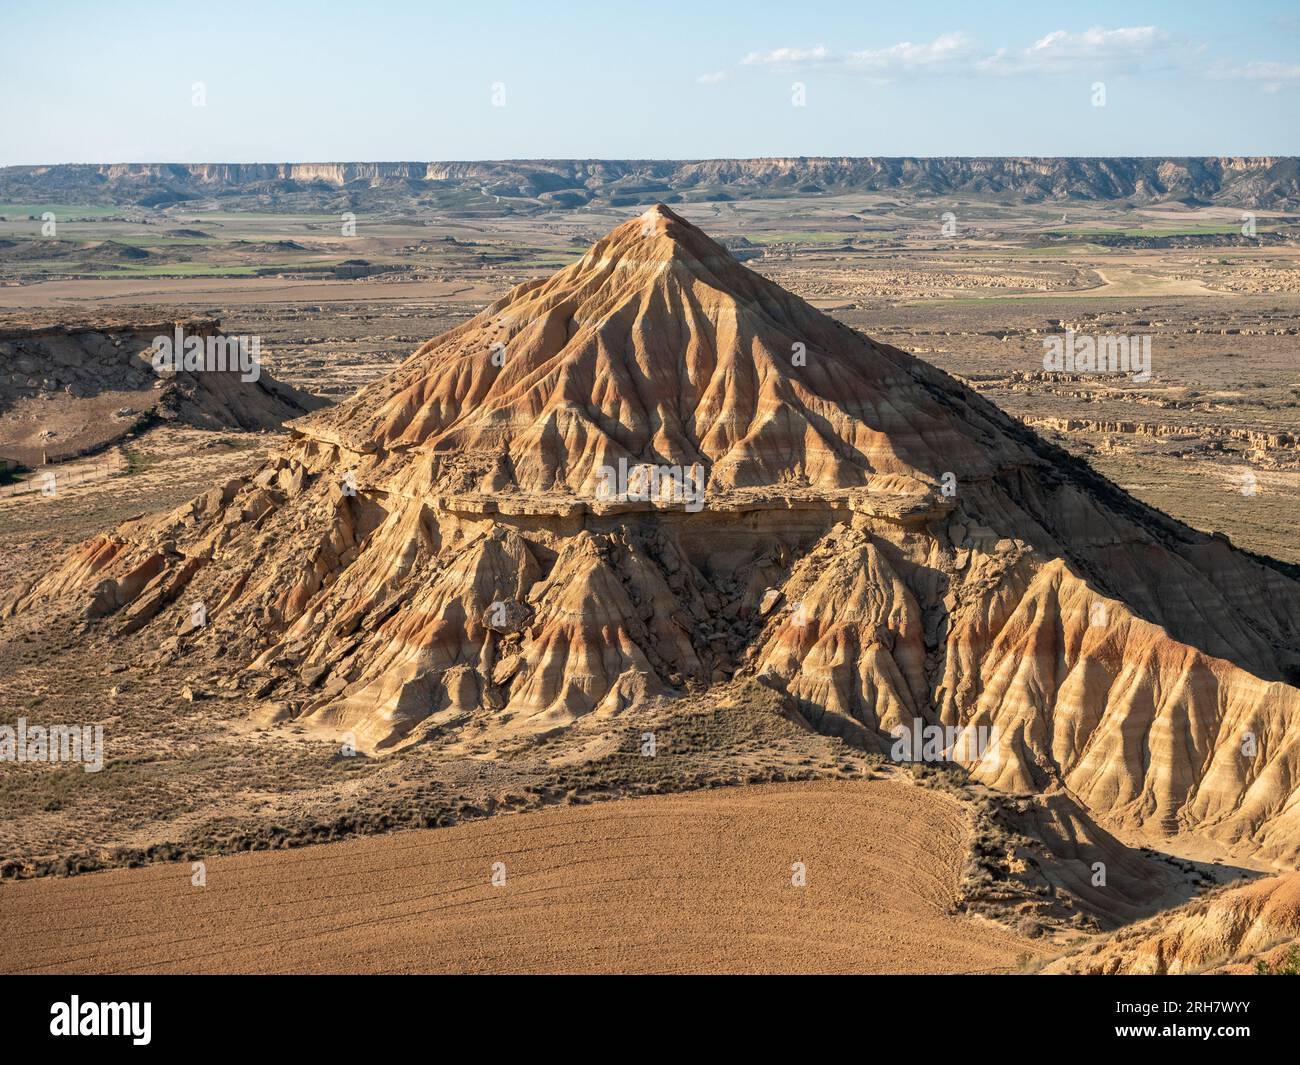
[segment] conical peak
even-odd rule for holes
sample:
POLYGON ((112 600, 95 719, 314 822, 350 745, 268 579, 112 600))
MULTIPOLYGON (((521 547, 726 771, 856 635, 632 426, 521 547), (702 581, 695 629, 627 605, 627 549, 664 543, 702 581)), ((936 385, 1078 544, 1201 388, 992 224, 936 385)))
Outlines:
POLYGON ((410 467, 423 482, 455 477, 460 490, 594 498, 608 471, 641 466, 705 468, 714 494, 795 484, 812 492, 857 490, 884 476, 898 494, 919 494, 931 471, 949 469, 951 450, 975 451, 963 468, 991 475, 992 460, 967 442, 985 433, 984 425, 966 425, 917 380, 906 355, 884 351, 731 257, 725 248, 661 204, 613 228, 578 261, 547 278, 522 284, 470 321, 425 345, 401 370, 301 429, 305 434, 362 453, 425 451, 428 465, 410 467))
POLYGON ((592 247, 587 258, 596 260, 626 259, 636 263, 679 263, 716 270, 721 266, 735 268, 739 266, 726 248, 709 237, 702 231, 660 203, 616 227, 592 247))
POLYGON ((636 219, 643 231, 643 235, 665 235, 673 239, 680 239, 684 231, 690 231, 703 236, 702 232, 661 203, 656 203, 636 219))

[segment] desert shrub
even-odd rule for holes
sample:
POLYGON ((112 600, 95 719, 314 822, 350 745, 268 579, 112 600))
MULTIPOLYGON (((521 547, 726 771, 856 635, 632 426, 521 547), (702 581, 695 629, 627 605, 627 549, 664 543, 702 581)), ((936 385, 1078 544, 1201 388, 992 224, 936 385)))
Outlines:
POLYGON ((1300 975, 1300 944, 1292 945, 1284 959, 1270 966, 1268 962, 1261 959, 1256 966, 1256 975, 1300 975))

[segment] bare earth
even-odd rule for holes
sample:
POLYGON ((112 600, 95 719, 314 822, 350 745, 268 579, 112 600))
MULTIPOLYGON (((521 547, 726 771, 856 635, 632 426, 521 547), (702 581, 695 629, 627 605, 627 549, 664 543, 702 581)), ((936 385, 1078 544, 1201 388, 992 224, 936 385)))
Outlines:
POLYGON ((644 798, 502 817, 440 830, 407 832, 281 852, 245 854, 206 862, 207 887, 193 887, 188 863, 10 883, 0 886, 0 970, 7 973, 532 972, 809 972, 936 973, 1006 970, 1039 954, 1043 948, 995 926, 950 914, 968 834, 959 805, 939 793, 895 782, 816 782, 644 798), (792 865, 806 867, 806 887, 792 886, 792 865), (505 863, 505 884, 492 886, 493 863, 505 863))

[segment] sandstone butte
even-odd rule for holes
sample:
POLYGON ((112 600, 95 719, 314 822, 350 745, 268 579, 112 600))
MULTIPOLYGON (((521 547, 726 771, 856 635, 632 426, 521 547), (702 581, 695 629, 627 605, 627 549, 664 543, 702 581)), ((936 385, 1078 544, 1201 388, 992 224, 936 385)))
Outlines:
POLYGON ((1181 524, 1146 506, 933 366, 845 327, 739 263, 706 235, 661 205, 618 227, 557 275, 520 285, 468 322, 422 345, 400 368, 343 403, 294 422, 292 434, 255 473, 228 481, 166 515, 138 519, 89 541, 4 601, 0 614, 76 610, 92 632, 146 635, 169 654, 221 654, 232 670, 277 677, 299 722, 355 737, 360 749, 381 754, 434 736, 525 739, 564 729, 588 714, 611 718, 648 697, 698 691, 747 675, 777 689, 814 727, 887 751, 890 730, 924 722, 993 729, 994 748, 970 768, 986 784, 1013 791, 1065 790, 1112 828, 1214 841, 1224 852, 1294 869, 1300 850, 1300 571, 1181 524), (600 470, 626 465, 702 466, 708 479, 704 507, 693 512, 679 501, 608 498, 600 470), (206 603, 207 624, 195 628, 191 603, 206 603))

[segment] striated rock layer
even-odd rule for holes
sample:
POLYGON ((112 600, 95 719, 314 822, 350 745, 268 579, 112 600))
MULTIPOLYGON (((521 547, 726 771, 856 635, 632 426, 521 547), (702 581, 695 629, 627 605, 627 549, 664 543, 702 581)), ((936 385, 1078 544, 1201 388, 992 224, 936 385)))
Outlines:
POLYGON ((1213 894, 1116 933, 1101 942, 1050 963, 1044 971, 1056 974, 1106 975, 1110 974, 1169 975, 1201 973, 1254 974, 1262 966, 1272 972, 1295 967, 1300 956, 1300 873, 1262 879, 1213 894))
POLYGON ((1248 554, 1149 509, 934 367, 846 328, 743 266, 698 230, 660 206, 618 228, 551 279, 524 284, 462 326, 427 343, 396 371, 347 402, 295 423, 294 435, 255 475, 230 481, 168 515, 136 521, 98 538, 6 601, 4 613, 75 603, 92 625, 162 634, 166 654, 193 648, 266 675, 254 685, 308 722, 352 735, 361 749, 379 753, 429 737, 501 740, 544 735, 588 715, 614 716, 638 701, 756 674, 817 727, 887 751, 893 730, 922 722, 987 729, 993 753, 970 763, 978 778, 1008 790, 1066 789, 1106 824, 1168 835, 1191 831, 1264 861, 1294 862, 1300 851, 1300 589, 1296 569, 1248 554), (194 626, 193 602, 205 603, 205 624, 194 626))

